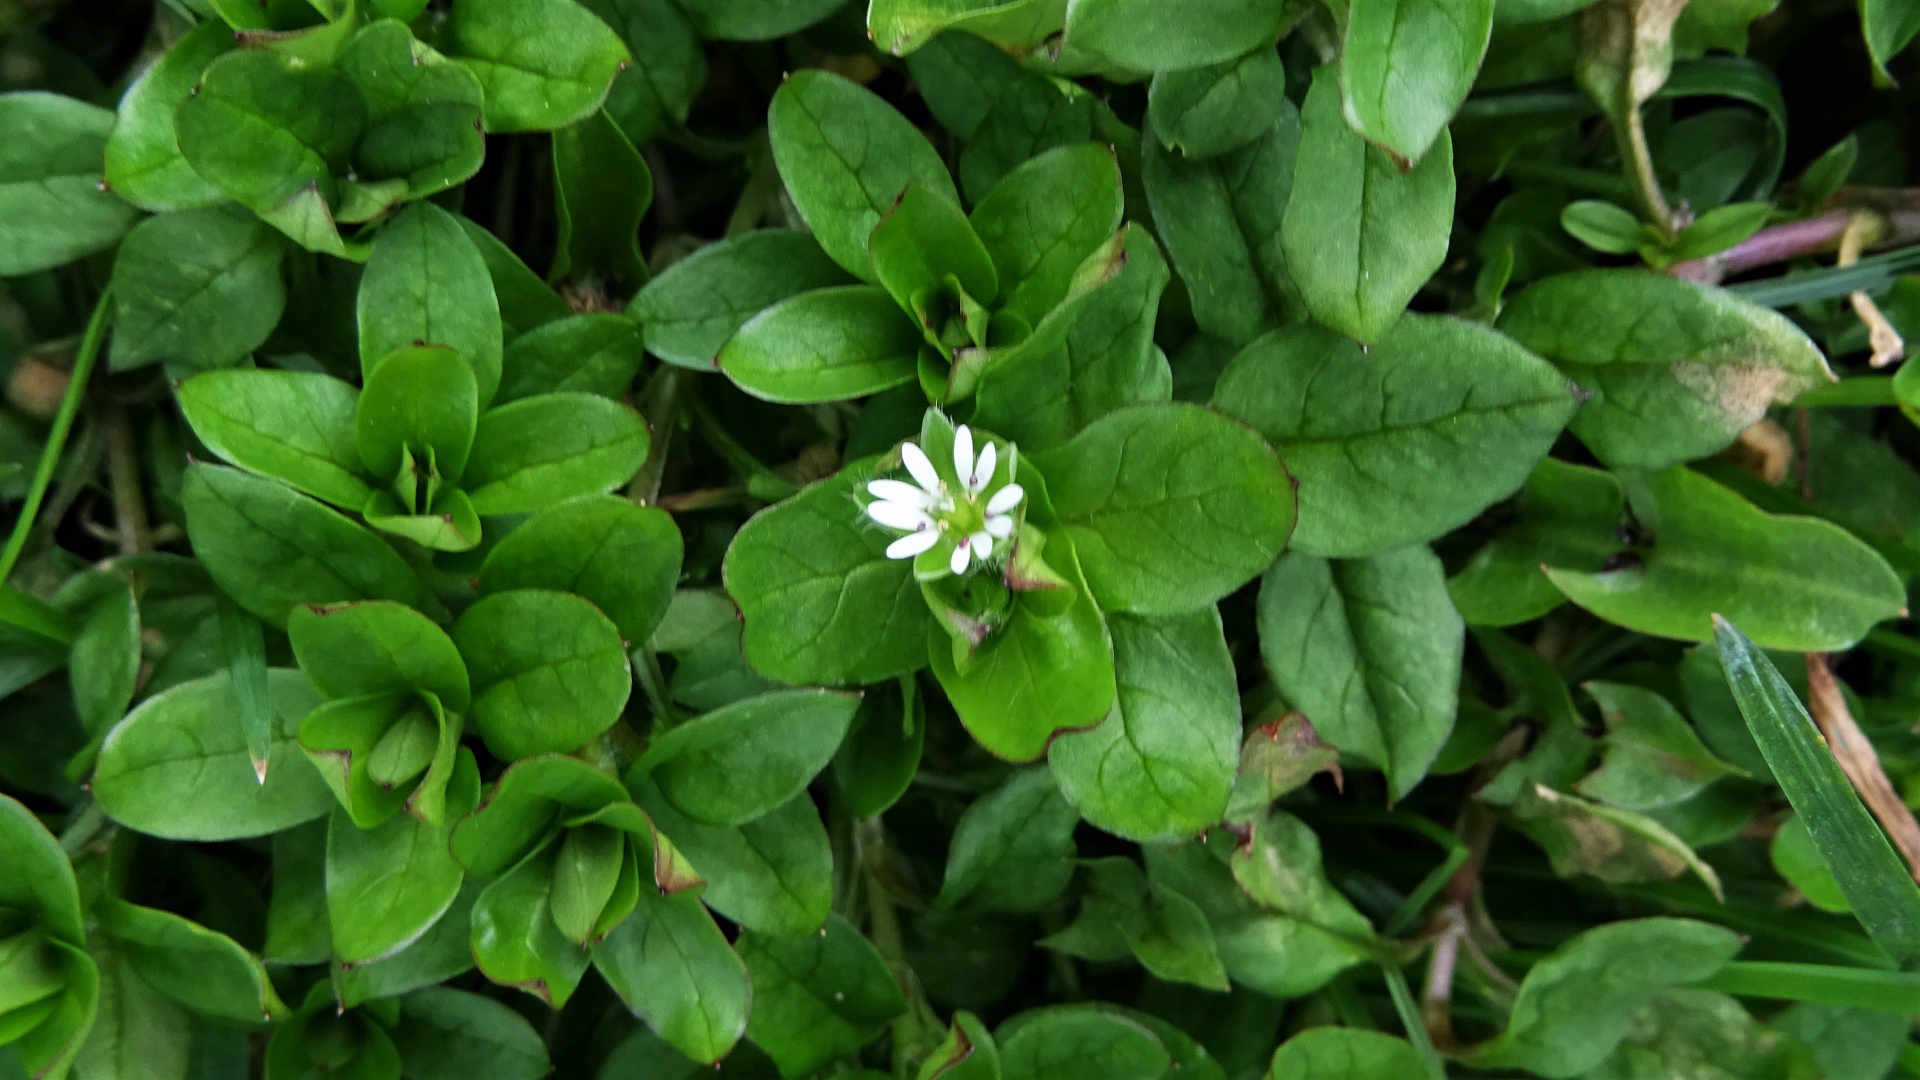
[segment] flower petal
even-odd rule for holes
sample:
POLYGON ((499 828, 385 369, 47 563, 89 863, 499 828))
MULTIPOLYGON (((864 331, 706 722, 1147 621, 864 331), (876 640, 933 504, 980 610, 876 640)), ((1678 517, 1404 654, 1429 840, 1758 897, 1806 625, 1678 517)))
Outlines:
POLYGON ((940 535, 936 530, 926 530, 909 534, 896 540, 887 547, 885 553, 888 558, 897 560, 912 558, 931 548, 938 542, 940 535))
POLYGON ((956 546, 950 561, 950 569, 953 574, 958 575, 965 574, 970 564, 971 558, 969 547, 968 538, 963 538, 956 546))
POLYGON ((906 531, 931 530, 935 523, 924 509, 896 502, 876 501, 866 507, 867 515, 882 526, 906 531))
POLYGON ((993 494, 988 501, 985 508, 988 515, 1008 513, 1020 504, 1024 497, 1024 490, 1020 484, 1008 484, 993 494))
POLYGON ((922 489, 911 484, 891 479, 878 479, 870 482, 867 486, 869 493, 881 500, 923 508, 929 506, 933 500, 931 495, 922 489))
POLYGON ((987 533, 995 538, 1006 539, 1012 534, 1015 522, 1011 516, 1000 514, 991 514, 986 517, 984 526, 987 533))
POLYGON ((900 448, 903 463, 918 484, 930 495, 938 495, 941 490, 941 480, 928 457, 918 445, 911 443, 903 443, 900 448))
POLYGON ((994 540, 990 533, 984 530, 975 533, 968 537, 969 546, 974 549, 975 555, 983 561, 990 557, 994 544, 994 540))
POLYGON ((989 441, 980 451, 975 467, 968 479, 967 486, 970 493, 979 494, 992 479, 997 461, 997 447, 989 441))
POLYGON ((966 425, 961 425, 955 430, 954 455, 954 462, 957 477, 964 486, 968 480, 974 469, 974 441, 970 428, 966 425))

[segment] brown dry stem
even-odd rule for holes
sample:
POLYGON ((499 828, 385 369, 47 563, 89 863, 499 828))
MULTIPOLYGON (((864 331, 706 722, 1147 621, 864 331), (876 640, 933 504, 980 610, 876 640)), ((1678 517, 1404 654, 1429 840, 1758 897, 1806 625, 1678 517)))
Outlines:
POLYGON ((1907 862, 1915 878, 1920 881, 1920 823, 1905 804, 1884 771, 1872 745, 1856 723, 1823 653, 1806 653, 1810 712, 1841 768, 1907 862))

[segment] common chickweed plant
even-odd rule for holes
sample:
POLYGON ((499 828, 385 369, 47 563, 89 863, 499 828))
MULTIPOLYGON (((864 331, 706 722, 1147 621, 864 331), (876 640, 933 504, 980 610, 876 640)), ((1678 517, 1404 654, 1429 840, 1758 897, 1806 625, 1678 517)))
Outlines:
POLYGON ((1920 367, 1898 365, 1920 324, 1920 193, 1907 186, 1919 9, 1891 0, 1229 0, 0 0, 0 495, 14 524, 0 556, 0 1080, 1480 1080, 1882 1080, 1919 1074, 1920 642, 1906 604, 1920 555, 1920 367))

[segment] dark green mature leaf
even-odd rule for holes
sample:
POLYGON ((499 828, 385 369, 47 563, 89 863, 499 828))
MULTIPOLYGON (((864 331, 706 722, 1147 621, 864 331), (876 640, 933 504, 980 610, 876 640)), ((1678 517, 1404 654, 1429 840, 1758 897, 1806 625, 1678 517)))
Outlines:
POLYGON ((880 953, 849 923, 836 915, 828 920, 822 934, 791 938, 768 937, 748 930, 736 944, 754 984, 754 1007, 747 1026, 748 1036, 774 1059, 785 1077, 802 1077, 834 1059, 853 1052, 879 1034, 885 1023, 906 1010, 906 1000, 880 953))
POLYGON ((98 1011, 73 1062, 77 1075, 125 1077, 129 1080, 181 1080, 189 1064, 189 1018, 178 1005, 146 983, 127 961, 115 942, 98 938, 90 944, 89 954, 99 967, 98 1011))
POLYGON ((1894 570, 1862 541, 1824 520, 1766 515, 1731 491, 1684 467, 1622 477, 1635 518, 1651 539, 1637 565, 1595 573, 1549 568, 1546 575, 1576 603, 1604 618, 1647 634, 1703 641, 1714 635, 1712 619, 1716 612, 1741 625, 1764 647, 1822 652, 1845 648, 1865 635, 1874 624, 1904 612, 1904 591, 1894 570))
MULTIPOLYGON (((960 32, 937 35, 923 47, 909 51, 906 66, 928 107, 942 126, 961 139, 970 139, 1000 96, 1020 80, 1022 69, 1008 53, 985 38, 962 28, 960 32)), ((869 26, 879 44, 886 48, 885 28, 891 13, 908 6, 951 9, 950 0, 883 0, 879 6, 869 6, 869 26)), ((1038 6, 1054 4, 1063 16, 1057 0, 1039 0, 1038 6)), ((1015 0, 1013 7, 1022 6, 1023 0, 1015 0)), ((959 0, 971 6, 973 0, 959 0)))
POLYGON ((789 77, 774 96, 767 123, 774 156, 792 198, 826 253, 848 271, 864 281, 877 280, 866 250, 871 231, 911 180, 918 180, 950 200, 959 201, 951 179, 937 152, 905 118, 873 94, 840 77, 821 70, 801 70, 789 77))
POLYGON ((466 712, 470 698, 467 670, 451 639, 430 619, 405 605, 380 601, 323 606, 309 605, 294 609, 287 622, 288 636, 302 670, 324 699, 335 699, 362 695, 428 692, 454 712, 466 712))
POLYGON ((1294 816, 1276 808, 1255 824, 1246 840, 1234 848, 1230 861, 1232 876, 1255 902, 1290 918, 1362 946, 1374 937, 1370 922, 1318 870, 1321 864, 1320 842, 1312 830, 1294 816))
POLYGON ((1044 316, 1067 297, 1077 269, 1120 227, 1123 203, 1119 171, 1112 150, 1084 143, 1050 150, 1015 167, 977 202, 969 220, 998 268, 1001 301, 1006 309, 1036 327, 1044 316))
POLYGON ((1262 582, 1259 617, 1262 656, 1281 693, 1311 720, 1320 736, 1351 758, 1384 769, 1395 797, 1404 796, 1423 777, 1453 728, 1465 628, 1447 595, 1441 564, 1431 551, 1416 545, 1357 560, 1325 560, 1294 551, 1279 559, 1262 582))
POLYGON ((118 950, 142 981, 202 1015, 235 1024, 250 1025, 284 1016, 288 1012, 275 990, 261 961, 226 935, 210 930, 178 915, 117 900, 104 904, 100 910, 101 926, 115 940, 118 950))
POLYGON ((639 326, 630 318, 610 313, 593 313, 570 316, 542 325, 511 340, 503 357, 501 384, 494 401, 501 404, 529 396, 560 391, 580 391, 617 399, 630 387, 643 362, 644 350, 639 326))
POLYGON ((603 494, 628 481, 646 460, 650 442, 645 422, 627 405, 590 393, 558 392, 521 399, 481 413, 462 483, 478 513, 488 515, 532 512, 581 495, 603 494))
POLYGON ((174 115, 212 61, 235 46, 233 33, 220 20, 207 20, 178 39, 133 81, 121 99, 112 133, 105 146, 105 178, 113 193, 141 208, 156 213, 209 206, 225 199, 221 190, 196 174, 178 148, 174 115))
POLYGON ((1421 1054, 1407 1041, 1378 1032, 1349 1028, 1319 1027, 1302 1032, 1287 1040, 1275 1053, 1266 1075, 1267 1080, 1370 1080, 1387 1077, 1417 1077, 1427 1070, 1421 1054))
POLYGON ((884 558, 889 538, 863 525, 853 495, 867 470, 857 464, 750 519, 736 535, 723 563, 726 588, 740 608, 744 624, 742 643, 748 661, 761 673, 792 684, 845 685, 873 682, 914 671, 927 663, 928 615, 909 561, 884 558))
POLYGON ((709 907, 751 931, 772 936, 813 935, 828 918, 833 896, 833 857, 826 831, 810 797, 803 793, 773 811, 741 827, 706 826, 679 815, 642 772, 629 772, 628 785, 634 796, 686 860, 708 884, 701 897, 709 907))
POLYGON ((921 308, 917 301, 922 295, 947 288, 949 278, 967 297, 982 301, 999 295, 998 273, 994 263, 957 203, 919 182, 910 182, 871 233, 868 248, 876 278, 903 310, 915 315, 930 338, 936 341, 943 327, 932 324, 933 312, 921 308))
POLYGON ((1216 611, 1204 609, 1184 616, 1153 618, 1109 614, 1118 695, 1113 712, 1090 733, 1061 735, 1049 748, 1048 761, 1064 795, 1091 824, 1142 843, 1188 837, 1220 821, 1238 764, 1239 704, 1233 665, 1216 611))
POLYGON ((394 600, 414 606, 426 604, 426 592, 418 577, 387 544, 342 516, 280 484, 231 469, 195 463, 187 469, 181 496, 195 550, 221 588, 243 607, 271 625, 284 626, 294 604, 331 603, 373 598, 394 600))
MULTIPOLYGON (((1341 929, 1329 928, 1258 902, 1237 882, 1228 862, 1234 847, 1231 835, 1216 830, 1210 840, 1192 842, 1172 848, 1152 844, 1142 849, 1153 884, 1180 892, 1200 906, 1212 926, 1223 964, 1235 982, 1275 997, 1298 997, 1322 986, 1340 972, 1368 956, 1368 947, 1341 929)), ((1304 890, 1326 902, 1310 909, 1337 914, 1357 931, 1366 921, 1341 900, 1337 906, 1329 899, 1338 897, 1325 882, 1317 857, 1293 866, 1304 890)), ((1294 850, 1301 853, 1317 849, 1308 831, 1294 850)), ((1285 828, 1305 832, 1305 827, 1294 821, 1285 828)), ((1285 814, 1274 817, 1291 821, 1285 814)))
POLYGON ((132 584, 122 579, 109 585, 105 595, 94 601, 75 633, 68 655, 68 666, 74 692, 75 707, 84 728, 98 737, 125 714, 137 688, 142 657, 140 612, 132 584))
POLYGON ((268 673, 275 732, 264 781, 256 775, 237 716, 238 708, 229 674, 222 673, 182 684, 146 700, 113 729, 102 746, 91 785, 94 796, 110 817, 133 830, 171 839, 209 841, 268 835, 323 815, 334 802, 321 778, 305 763, 293 738, 299 721, 319 701, 299 671, 275 669, 268 673))
POLYGON ((300 490, 351 510, 364 506, 371 493, 354 440, 354 425, 358 394, 350 384, 323 374, 259 369, 232 369, 206 372, 181 384, 177 392, 181 409, 198 438, 221 457, 251 472, 279 479, 300 490))
POLYGON ((359 331, 361 373, 366 377, 393 351, 418 345, 440 345, 453 349, 472 366, 481 409, 493 399, 501 380, 502 349, 499 305, 484 259, 455 216, 428 202, 409 207, 382 228, 362 279, 356 309, 359 331))
POLYGON ((501 316, 503 336, 509 341, 546 323, 565 319, 573 313, 569 305, 496 236, 462 215, 456 219, 480 255, 494 288, 501 316))
POLYGON ((1712 287, 1646 271, 1594 270, 1555 275, 1527 289, 1505 306, 1499 328, 1557 365, 1582 386, 1595 392, 1569 425, 1603 463, 1615 468, 1656 469, 1719 452, 1775 402, 1783 404, 1833 378, 1817 347, 1786 317, 1712 287))
MULTIPOLYGON (((60 969, 63 986, 50 1007, 43 1002, 33 1006, 28 1018, 37 1022, 1 1050, 0 1062, 12 1066, 16 1076, 59 1080, 89 1043, 89 1035, 95 1026, 99 1003, 107 992, 101 971, 90 954, 74 944, 53 941, 47 960, 60 969), (41 1009, 51 1010, 39 1016, 41 1009)), ((94 942, 95 952, 104 953, 110 948, 105 941, 94 942)))
POLYGON ((639 225, 652 199, 652 179, 647 164, 607 112, 601 110, 555 132, 552 139, 557 245, 549 280, 620 281, 632 286, 644 283, 649 275, 638 242, 639 225))
POLYGON ((753 41, 770 40, 794 33, 819 21, 839 6, 834 0, 701 0, 688 6, 689 14, 703 37, 710 39, 753 41))
POLYGON ((779 302, 805 292, 845 284, 851 280, 809 234, 795 230, 769 229, 754 231, 713 244, 676 263, 648 283, 627 306, 626 313, 643 327, 647 351, 671 363, 700 370, 711 370, 728 338, 753 316, 779 302))
POLYGON ((1300 519, 1291 544, 1304 553, 1353 558, 1439 537, 1520 488, 1535 463, 1542 458, 1575 408, 1568 384, 1552 367, 1492 330, 1456 319, 1411 314, 1400 319, 1377 345, 1368 350, 1330 331, 1306 325, 1276 331, 1245 348, 1221 376, 1214 395, 1216 407, 1247 422, 1271 441, 1299 483, 1300 519))
POLYGON ((464 873, 446 842, 454 820, 470 813, 480 798, 480 778, 471 751, 462 751, 448 787, 448 818, 438 826, 400 814, 373 828, 356 827, 344 809, 336 809, 329 824, 326 861, 326 889, 334 955, 343 965, 371 962, 389 957, 417 940, 454 905, 464 873))
POLYGON ((549 589, 574 593, 588 599, 613 621, 630 647, 645 643, 668 609, 680 571, 682 542, 679 530, 666 512, 611 496, 589 496, 553 506, 533 516, 492 549, 479 574, 483 594, 512 589, 549 589))
POLYGON ((1154 1080, 1167 1075, 1174 1062, 1167 1046, 1154 1031, 1139 1020, 1089 1004, 1058 1005, 1025 1013, 1002 1025, 996 1035, 999 1046, 1002 1076, 1007 1080, 1154 1080))
POLYGON ((1036 338, 996 359, 977 393, 974 421, 1032 452, 1058 445, 1106 413, 1132 403, 1169 400, 1171 376, 1165 358, 1152 341, 1161 296, 1170 276, 1158 249, 1144 227, 1132 223, 1109 245, 1088 258, 1089 265, 1105 262, 1110 251, 1124 263, 1119 272, 1089 288, 1079 290, 1052 311, 1036 338), (1054 320, 1066 320, 1067 327, 1056 344, 1048 341, 1054 320))
POLYGON ((483 740, 495 755, 510 760, 546 753, 571 751, 588 742, 617 721, 632 688, 627 659, 617 628, 586 599, 566 593, 529 589, 492 593, 469 607, 452 628, 452 636, 466 662, 475 692, 471 716, 483 740))
POLYGON ((75 99, 41 91, 0 94, 0 129, 13 135, 0 150, 0 278, 46 270, 112 246, 139 215, 135 208, 104 189, 102 174, 104 149, 115 121, 112 113, 75 99))
POLYGON ((1096 421, 1062 447, 1033 455, 1030 460, 1045 476, 1053 507, 1071 538, 1094 595, 1104 610, 1151 615, 1176 615, 1204 608, 1238 587, 1271 562, 1285 544, 1293 523, 1293 492, 1285 467, 1255 432, 1219 414, 1187 403, 1122 408, 1096 421))
MULTIPOLYGON (((1026 46, 1040 43, 1062 26, 1066 5, 1065 0, 880 0, 869 8, 868 23, 873 39, 883 49, 897 56, 921 54, 916 51, 947 29, 959 31, 947 39, 976 35, 1011 46, 1026 46)), ((916 69, 916 80, 922 79, 916 69)))
POLYGON ((1260 48, 1233 60, 1197 68, 1157 72, 1150 87, 1148 114, 1155 134, 1166 148, 1178 151, 1189 160, 1201 160, 1229 152, 1262 136, 1290 107, 1284 95, 1286 73, 1276 50, 1260 48))
POLYGON ((1341 71, 1342 109, 1361 135, 1403 161, 1418 162, 1430 151, 1472 86, 1489 43, 1495 5, 1487 0, 1360 0, 1348 10, 1341 71))
POLYGON ((746 967, 693 891, 668 894, 643 886, 636 910, 594 949, 595 966, 630 1009, 682 1053, 698 1062, 713 1063, 726 1055, 746 1032, 754 993, 746 967))
POLYGON ((366 124, 367 106, 353 86, 336 72, 275 50, 263 49, 230 52, 210 64, 194 93, 180 105, 175 119, 179 147, 196 173, 309 249, 346 255, 332 216, 343 209, 348 197, 336 177, 346 173, 350 155, 366 124))
POLYGON ((67 856, 51 833, 23 804, 8 796, 0 795, 0 862, 11 870, 0 882, 0 904, 22 914, 56 938, 74 945, 83 944, 85 935, 77 886, 67 856))
POLYGON ((800 794, 837 751, 860 700, 857 695, 817 690, 781 690, 747 699, 678 725, 656 736, 635 767, 647 772, 666 800, 685 816, 708 825, 735 826, 751 822, 800 794))
POLYGON ((634 64, 615 77, 604 108, 634 146, 641 146, 669 130, 683 126, 692 103, 704 86, 709 68, 696 31, 689 18, 673 0, 586 0, 585 6, 621 36, 632 54, 634 64))
POLYGON ((1077 84, 1059 82, 1037 73, 1025 73, 1000 92, 970 137, 958 163, 961 188, 970 202, 980 202, 998 182, 1022 163, 1055 148, 1087 142, 1093 135, 1097 101, 1077 84))
POLYGON ((972 801, 955 826, 939 898, 941 906, 973 905, 1015 912, 1040 910, 1059 898, 1072 880, 1076 850, 1072 835, 1079 813, 1065 800, 1049 770, 1035 767, 1015 771, 997 788, 972 801))
POLYGON ((401 1026, 395 1031, 395 1042, 407 1076, 425 1080, 539 1080, 552 1070, 547 1049, 530 1023, 509 1006, 478 994, 442 987, 430 987, 407 994, 400 1003, 401 1026))
POLYGON ((1324 325, 1363 342, 1377 341, 1390 329, 1416 291, 1439 268, 1446 255, 1455 200, 1451 138, 1445 135, 1405 174, 1385 152, 1369 145, 1348 125, 1341 106, 1338 72, 1329 64, 1318 68, 1303 107, 1299 162, 1281 235, 1289 266, 1308 310, 1324 325))
POLYGON ((1121 69, 1142 72, 1182 69, 1229 61, 1279 37, 1286 18, 1283 7, 1254 0, 1201 0, 1177 9, 1145 0, 1083 0, 1072 5, 1066 22, 1064 47, 1093 53, 1121 69))
POLYGON ((1702 743, 1691 725, 1667 699, 1648 689, 1624 684, 1589 682, 1582 686, 1597 703, 1608 726, 1607 745, 1601 766, 1575 786, 1582 795, 1626 810, 1645 811, 1683 801, 1721 777, 1739 774, 1740 770, 1717 759, 1702 743))
POLYGON ((1301 133, 1299 113, 1290 102, 1278 97, 1277 112, 1247 145, 1207 161, 1176 153, 1161 144, 1168 136, 1154 120, 1151 138, 1144 140, 1142 169, 1146 195, 1161 235, 1190 292, 1195 320, 1202 330, 1235 345, 1244 344, 1268 328, 1299 319, 1305 310, 1282 244, 1282 226, 1294 180, 1301 133))
MULTIPOLYGON (((1014 593, 1005 620, 981 643, 969 648, 937 622, 928 630, 928 660, 966 729, 990 752, 1009 761, 1031 761, 1044 754, 1050 741, 1061 731, 1084 730, 1102 722, 1110 710, 1115 685, 1111 648, 1103 619, 1070 546, 1055 544, 1046 550, 1046 560, 1071 589, 1064 612, 1053 598, 1036 599, 1032 593, 1014 593)), ((1029 491, 1038 484, 1029 477, 1029 491)))
POLYGON ((1608 558, 1625 549, 1619 532, 1626 502, 1618 479, 1606 472, 1543 457, 1517 498, 1520 519, 1494 536, 1448 582, 1449 594, 1469 626, 1507 626, 1537 618, 1564 602, 1565 596, 1542 571, 1543 565, 1593 573, 1603 568, 1608 558))
POLYGON ((920 766, 927 724, 926 700, 914 678, 904 677, 893 686, 884 683, 868 688, 832 764, 835 785, 847 802, 850 813, 857 818, 877 816, 900 799, 909 788, 920 766))
POLYGON ((1129 952, 1155 977, 1223 992, 1230 988, 1206 917, 1194 902, 1175 890, 1151 889, 1141 868, 1129 858, 1111 857, 1088 861, 1084 866, 1087 887, 1076 923, 1041 941, 1041 945, 1096 961, 1116 959, 1129 952), (1117 956, 1105 953, 1106 939, 1116 935, 1121 947, 1117 956))
POLYGON ((480 166, 485 152, 480 128, 483 92, 478 80, 467 70, 411 36, 404 23, 388 17, 361 29, 338 59, 339 69, 359 90, 368 107, 368 126, 353 154, 358 174, 372 178, 405 178, 410 198, 423 198, 445 190, 471 177, 480 166))
POLYGON ((1553 1080, 1575 1076, 1603 1061, 1627 1033, 1630 1013, 1657 990, 1707 978, 1740 950, 1743 939, 1726 928, 1690 920, 1653 918, 1610 923, 1580 934, 1533 966, 1524 979, 1504 1033, 1477 1049, 1469 1060, 1477 1068, 1519 1068, 1553 1080))
POLYGON ((788 404, 845 400, 877 393, 912 381, 918 373, 917 358, 925 343, 918 327, 883 288, 876 286, 845 286, 812 290, 777 303, 748 320, 724 343, 713 362, 745 391, 764 400, 788 404))
POLYGON ((570 0, 537 0, 509 5, 498 0, 461 0, 452 6, 446 40, 450 55, 477 77, 484 91, 484 124, 489 132, 539 131, 563 127, 588 116, 600 107, 618 70, 631 56, 617 35, 587 9, 570 0))
POLYGON ((1767 762, 1860 923, 1886 953, 1904 964, 1920 954, 1920 892, 1877 824, 1870 817, 1803 705, 1773 665, 1734 623, 1715 614, 1715 636, 1729 686, 1767 762))

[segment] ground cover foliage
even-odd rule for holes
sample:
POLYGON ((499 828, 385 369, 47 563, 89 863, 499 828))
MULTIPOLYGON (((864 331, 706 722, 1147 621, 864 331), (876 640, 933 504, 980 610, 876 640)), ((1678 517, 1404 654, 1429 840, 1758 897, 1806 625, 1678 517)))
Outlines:
POLYGON ((14 523, 0 561, 0 1080, 464 1080, 893 1077, 915 1080, 1401 1080, 1405 1078, 1872 1080, 1920 1072, 1920 887, 1920 646, 1905 605, 1920 559, 1920 375, 1896 364, 1920 327, 1903 48, 1920 24, 1911 0, 1329 0, 7 0, 0 5, 0 486, 14 523))

